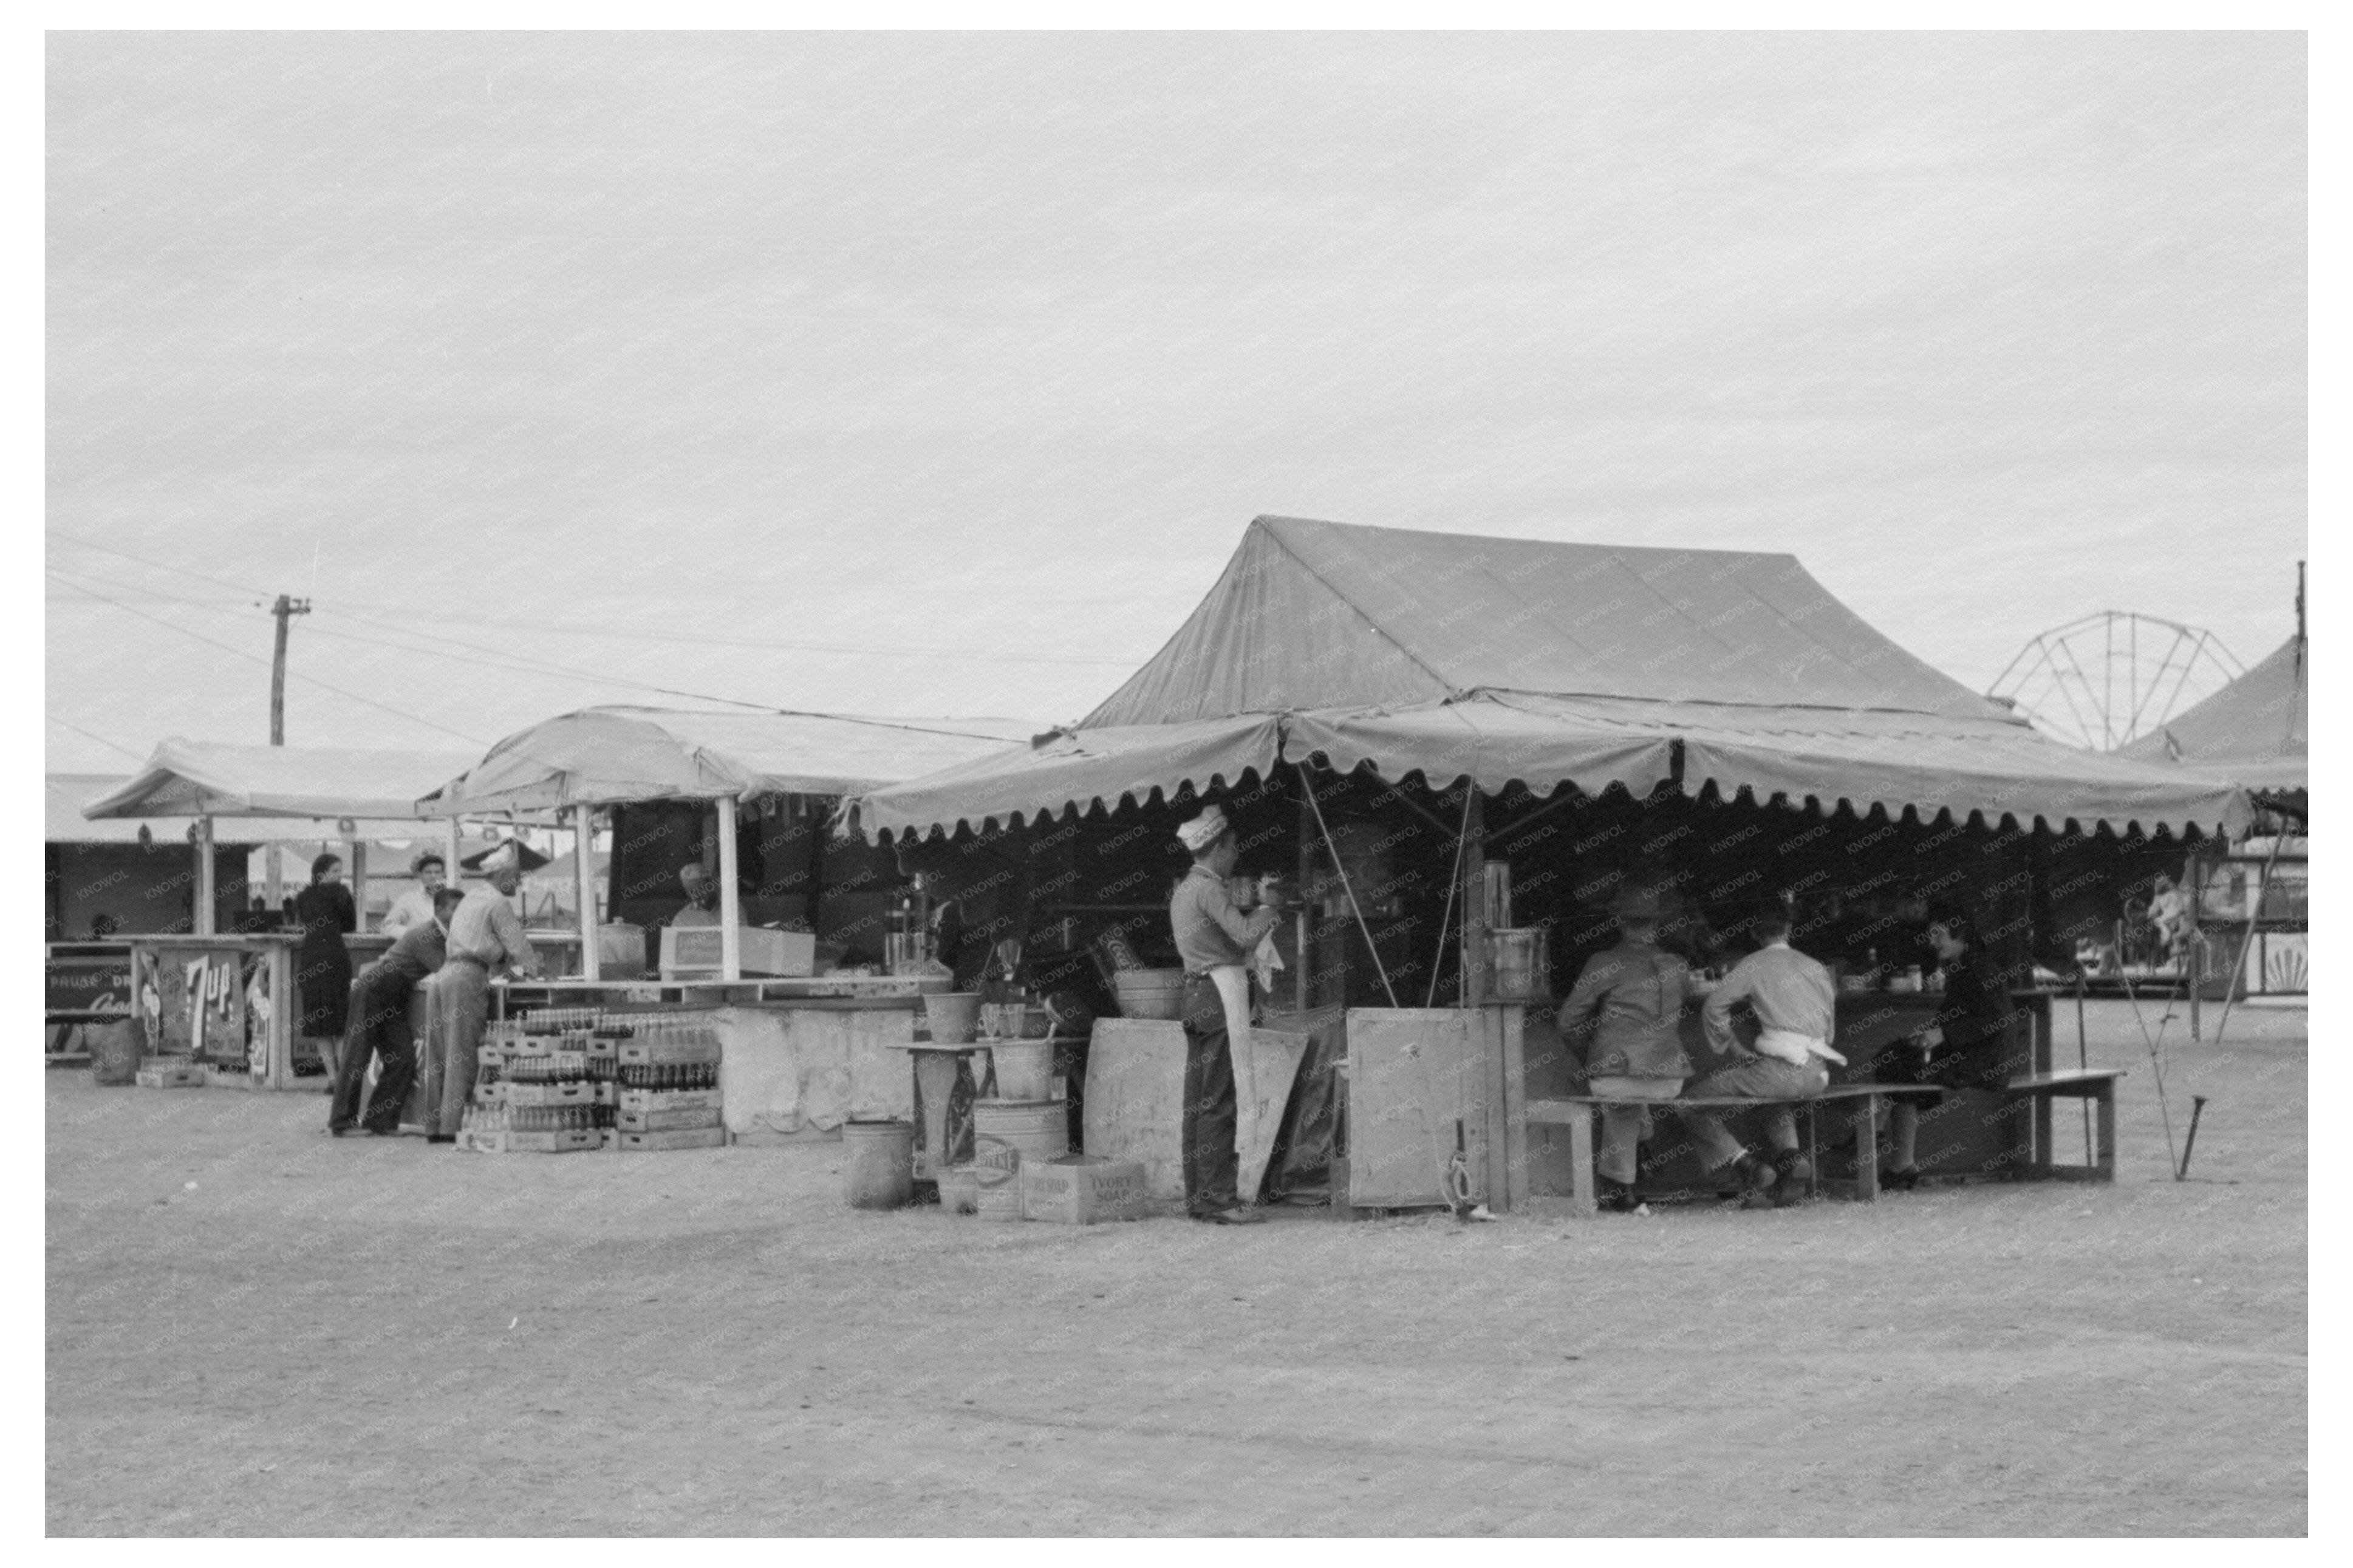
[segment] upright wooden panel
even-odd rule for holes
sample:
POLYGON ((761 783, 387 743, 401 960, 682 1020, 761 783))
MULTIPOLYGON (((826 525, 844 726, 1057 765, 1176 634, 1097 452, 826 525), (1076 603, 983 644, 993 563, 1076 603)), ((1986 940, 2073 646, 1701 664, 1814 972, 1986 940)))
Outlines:
POLYGON ((1432 1206, 1446 1202, 1440 1183, 1456 1149, 1456 1123, 1461 1123, 1472 1194, 1481 1202, 1488 1197, 1489 1139, 1486 1117, 1487 1033, 1477 1012, 1457 1009, 1352 1008, 1348 1012, 1350 1201, 1356 1206, 1389 1207, 1432 1206))
POLYGON ((1185 1190, 1181 1152, 1181 1104, 1187 1041, 1181 1024, 1172 1020, 1100 1018, 1094 1022, 1088 1058, 1084 1097, 1084 1151, 1088 1155, 1144 1164, 1148 1193, 1155 1200, 1183 1201, 1185 1190))

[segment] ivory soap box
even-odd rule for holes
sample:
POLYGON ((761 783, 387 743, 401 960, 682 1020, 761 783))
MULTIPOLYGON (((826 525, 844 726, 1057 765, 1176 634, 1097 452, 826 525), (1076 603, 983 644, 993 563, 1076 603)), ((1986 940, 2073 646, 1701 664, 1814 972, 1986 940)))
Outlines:
POLYGON ((1023 1217, 1032 1221, 1080 1225, 1144 1218, 1148 1205, 1145 1166, 1140 1163, 1075 1156, 1040 1163, 1021 1163, 1023 1217))

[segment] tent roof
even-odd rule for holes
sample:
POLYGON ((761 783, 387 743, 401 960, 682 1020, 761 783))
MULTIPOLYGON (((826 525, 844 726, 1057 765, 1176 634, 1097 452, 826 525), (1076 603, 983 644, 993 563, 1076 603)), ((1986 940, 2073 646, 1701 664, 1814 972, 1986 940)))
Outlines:
POLYGON ((83 806, 87 817, 180 816, 417 819, 416 802, 472 760, 461 753, 258 745, 199 742, 174 737, 161 742, 142 770, 83 806))
MULTIPOLYGON (((55 844, 136 844, 141 827, 147 827, 153 841, 166 845, 182 840, 188 826, 185 822, 119 817, 92 822, 82 816, 83 804, 124 784, 125 774, 53 773, 45 774, 45 842, 55 844)), ((240 823, 233 842, 259 844, 281 831, 296 832, 299 826, 291 822, 267 825, 240 823)), ((216 836, 216 846, 227 847, 233 840, 216 836)))
POLYGON ((539 809, 656 799, 711 799, 729 795, 851 795, 1007 751, 1026 742, 1047 726, 1026 721, 997 719, 885 719, 837 715, 606 706, 558 716, 503 739, 463 776, 449 780, 431 805, 438 812, 539 809))
POLYGON ((1824 590, 1793 556, 1499 539, 1261 517, 1250 524, 1223 575, 1164 649, 1082 722, 1082 728, 1188 721, 1245 712, 1415 704, 1489 689, 1588 697, 1903 710, 2025 723, 1896 646, 1824 590))
POLYGON ((2291 792, 2308 788, 2308 651, 2293 637, 2236 679, 2167 722, 2160 730, 2118 749, 2117 754, 2136 761, 2189 771, 2265 792, 2291 792))
POLYGON ((1801 801, 2044 821, 2052 826, 2230 826, 2245 819, 2245 800, 2229 783, 2170 773, 2063 746, 1904 651, 1826 594, 1792 557, 1504 541, 1264 518, 1254 521, 1222 577, 1166 648, 1071 733, 867 795, 856 803, 861 830, 903 834, 975 828, 1240 782, 1244 774, 1318 757, 1344 771, 1366 763, 1393 780, 1418 773, 1439 788, 1468 774, 1491 793, 1515 780, 1544 794, 1567 782, 1589 794, 1617 782, 1640 795, 1674 774, 1674 746, 1683 746, 1683 788, 1801 801))

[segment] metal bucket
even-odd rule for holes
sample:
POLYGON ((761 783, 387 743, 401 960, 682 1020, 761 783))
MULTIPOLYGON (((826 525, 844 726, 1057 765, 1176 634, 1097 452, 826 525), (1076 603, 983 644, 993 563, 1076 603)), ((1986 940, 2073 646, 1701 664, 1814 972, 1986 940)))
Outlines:
POLYGON ((846 1195, 850 1207, 866 1209, 892 1209, 910 1204, 913 1194, 913 1126, 910 1121, 893 1121, 844 1122, 842 1129, 846 1195))
POLYGON ((1118 971, 1114 976, 1114 991, 1123 1015, 1131 1018, 1173 1020, 1182 1018, 1183 969, 1141 969, 1118 971))
POLYGON ((980 1004, 979 993, 952 993, 925 994, 923 998, 931 1041, 936 1044, 970 1044, 976 1037, 980 1004))
POLYGON ((975 1155, 979 1217, 986 1219, 1019 1219, 1022 1214, 1021 1173, 1024 1164, 1058 1159, 1068 1152, 1067 1109, 1061 1101, 986 1099, 974 1101, 975 1155))
POLYGON ((1054 1047, 1050 1039, 1029 1040, 1000 1039, 990 1047, 998 1094, 1005 1100, 1014 1101, 1045 1101, 1050 1096, 1054 1047))

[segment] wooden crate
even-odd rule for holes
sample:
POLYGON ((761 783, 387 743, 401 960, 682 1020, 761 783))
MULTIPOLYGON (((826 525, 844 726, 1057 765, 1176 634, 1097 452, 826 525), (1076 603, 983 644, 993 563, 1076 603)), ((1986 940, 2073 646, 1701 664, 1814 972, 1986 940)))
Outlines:
POLYGON ((207 1069, 185 1059, 154 1059, 136 1070, 135 1080, 136 1087, 156 1089, 201 1088, 207 1083, 207 1069))
POLYGON ((619 1131, 619 1147, 622 1152, 649 1152, 724 1147, 728 1141, 725 1128, 716 1125, 695 1129, 639 1131, 624 1130, 619 1131))

